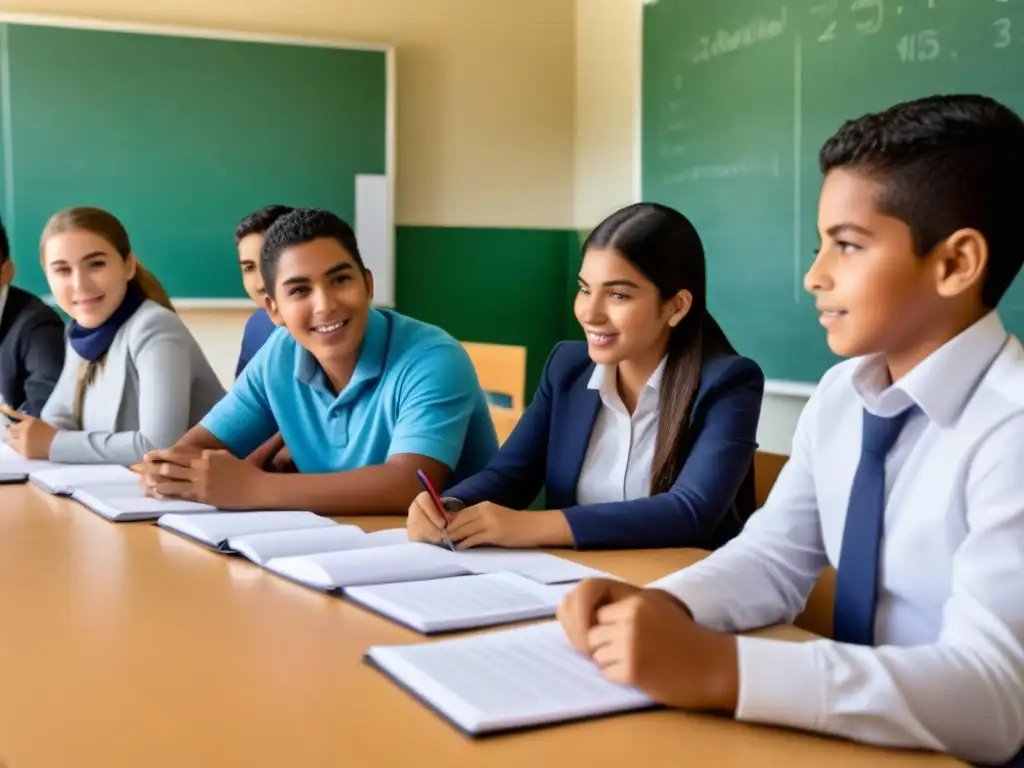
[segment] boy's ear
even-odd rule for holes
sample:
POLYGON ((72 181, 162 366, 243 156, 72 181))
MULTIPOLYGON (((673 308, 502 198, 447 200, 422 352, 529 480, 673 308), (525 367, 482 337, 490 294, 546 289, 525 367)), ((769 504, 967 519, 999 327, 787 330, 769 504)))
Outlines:
POLYGON ((937 246, 935 254, 937 290, 940 296, 947 298, 954 298, 980 285, 984 277, 988 263, 989 253, 987 241, 977 229, 965 228, 955 232, 937 246))
POLYGON ((368 268, 364 272, 364 279, 369 297, 372 303, 374 293, 374 282, 372 273, 368 268))
POLYGON ((264 293, 264 305, 268 315, 276 326, 285 326, 279 312, 277 302, 271 297, 269 293, 264 293))
POLYGON ((12 259, 8 259, 1 264, 0 265, 0 286, 5 286, 10 284, 13 282, 15 274, 15 265, 12 259))

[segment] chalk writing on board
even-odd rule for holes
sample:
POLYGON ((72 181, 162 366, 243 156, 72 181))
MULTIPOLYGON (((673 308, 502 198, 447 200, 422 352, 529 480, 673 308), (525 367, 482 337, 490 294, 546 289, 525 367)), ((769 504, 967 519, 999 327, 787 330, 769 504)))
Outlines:
MULTIPOLYGON (((853 14, 853 28, 860 36, 874 35, 882 29, 885 17, 885 11, 884 0, 848 0, 848 4, 843 7, 853 14)), ((845 28, 841 19, 835 18, 830 20, 817 37, 818 42, 830 42, 836 40, 839 35, 841 29, 845 28)), ((811 12, 812 16, 821 17, 827 17, 839 13, 839 4, 837 0, 831 0, 812 7, 811 12)), ((903 8, 897 8, 897 13, 901 12, 903 8)))
POLYGON ((903 34, 897 42, 897 49, 902 62, 923 62, 932 61, 940 57, 941 51, 938 31, 934 29, 928 29, 913 33, 903 34))
POLYGON ((778 177, 780 173, 780 156, 776 152, 772 158, 763 160, 748 160, 717 164, 704 164, 693 166, 671 174, 666 178, 670 184, 680 184, 710 179, 718 180, 759 175, 778 177))
POLYGON ((692 58, 693 63, 700 63, 777 38, 787 29, 787 9, 783 5, 775 18, 760 17, 732 31, 720 29, 711 36, 701 36, 699 44, 699 51, 692 58))
POLYGON ((996 38, 993 47, 999 49, 1009 46, 1012 41, 1011 28, 1011 20, 1008 18, 1002 18, 995 21, 993 25, 996 31, 996 38))

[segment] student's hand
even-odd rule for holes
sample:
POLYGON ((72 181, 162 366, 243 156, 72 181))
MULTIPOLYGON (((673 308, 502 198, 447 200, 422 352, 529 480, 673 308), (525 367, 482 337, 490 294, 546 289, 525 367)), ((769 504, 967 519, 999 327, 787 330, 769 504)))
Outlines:
POLYGON ((465 549, 482 545, 492 545, 510 548, 525 548, 549 546, 567 546, 573 543, 571 531, 563 513, 559 510, 545 511, 522 511, 510 509, 490 502, 483 502, 455 513, 447 530, 449 537, 456 545, 456 549, 465 549))
POLYGON ((187 468, 174 464, 161 466, 159 476, 147 480, 147 493, 158 498, 178 498, 207 504, 223 509, 235 510, 260 508, 265 505, 264 482, 267 475, 250 462, 236 458, 227 451, 219 450, 204 450, 187 468))
POLYGON ((4 435, 4 439, 16 452, 29 459, 48 459, 51 446, 57 430, 43 420, 17 412, 10 412, 9 416, 18 420, 7 426, 4 435))
POLYGON ((272 472, 281 473, 297 473, 298 469, 292 458, 290 451, 286 445, 275 455, 271 463, 272 472))
POLYGON ((202 449, 189 446, 173 446, 167 449, 161 449, 147 452, 140 463, 131 468, 140 475, 140 482, 147 496, 155 498, 184 498, 175 494, 179 490, 187 490, 187 484, 189 480, 192 462, 203 455, 202 449), (157 492, 160 487, 164 492, 157 492))
POLYGON ((603 675, 613 682, 636 687, 661 704, 672 707, 733 713, 737 707, 739 680, 736 640, 733 636, 713 631, 696 623, 684 605, 666 592, 656 589, 645 589, 597 609, 596 623, 587 634, 587 653, 600 668, 603 675))
POLYGON ((556 616, 572 645, 582 653, 589 655, 588 634, 597 623, 597 613, 599 609, 641 592, 641 588, 625 582, 604 578, 582 580, 579 585, 564 597, 557 609, 556 616))
POLYGON ((408 511, 407 524, 407 535, 410 541, 425 542, 439 544, 443 542, 443 530, 447 524, 447 520, 437 509, 430 494, 426 492, 422 492, 415 498, 408 511))

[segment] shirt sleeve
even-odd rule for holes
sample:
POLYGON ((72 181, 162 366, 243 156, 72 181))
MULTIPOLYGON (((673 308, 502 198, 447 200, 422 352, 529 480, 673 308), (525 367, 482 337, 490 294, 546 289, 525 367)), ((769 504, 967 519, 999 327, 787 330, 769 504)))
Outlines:
POLYGON ((444 344, 420 352, 405 372, 399 385, 396 420, 388 455, 417 454, 436 460, 454 470, 460 459, 469 425, 478 398, 482 396, 475 370, 467 354, 460 346, 444 344))
POLYGON ((953 556, 950 596, 944 605, 941 629, 934 643, 910 647, 870 647, 841 644, 829 640, 789 646, 757 638, 739 638, 740 694, 738 718, 804 728, 883 745, 924 748, 946 752, 975 763, 1004 763, 1024 745, 1024 607, 1019 586, 1024 567, 1024 487, 1020 474, 1024 461, 1024 417, 1015 417, 998 427, 982 444, 971 461, 966 477, 967 534, 953 556))
POLYGON ((811 433, 819 406, 817 393, 807 403, 795 429, 791 457, 784 466, 763 508, 754 513, 736 538, 699 563, 655 582, 650 586, 669 591, 687 605, 699 623, 723 631, 738 632, 782 622, 791 623, 803 609, 810 593, 828 561, 822 537, 811 459, 811 433))
POLYGON ((42 319, 24 330, 21 341, 22 345, 25 376, 23 386, 26 402, 13 405, 31 416, 39 416, 52 393, 61 374, 65 356, 64 326, 57 317, 42 319))
POLYGON ((277 423, 271 407, 267 389, 269 378, 275 369, 286 370, 291 376, 291 369, 286 367, 275 353, 278 347, 271 340, 251 358, 229 391, 210 411, 200 423, 236 457, 245 458, 274 435, 277 431, 277 423))

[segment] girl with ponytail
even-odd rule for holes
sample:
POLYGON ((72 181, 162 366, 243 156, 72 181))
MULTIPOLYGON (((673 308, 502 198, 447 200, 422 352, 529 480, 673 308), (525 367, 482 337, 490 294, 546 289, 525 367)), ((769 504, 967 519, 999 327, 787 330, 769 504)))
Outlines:
POLYGON ((173 305, 159 281, 138 263, 124 226, 111 214, 95 207, 71 207, 53 215, 44 228, 40 246, 42 263, 52 293, 61 309, 70 317, 64 370, 39 420, 23 416, 4 438, 24 456, 66 463, 108 463, 130 465, 140 461, 146 451, 169 446, 195 425, 225 392, 194 338, 174 311, 173 305))
POLYGON ((697 232, 686 217, 669 207, 644 203, 623 208, 601 223, 586 240, 574 311, 588 341, 560 343, 549 356, 537 395, 489 467, 446 492, 446 514, 442 515, 424 493, 409 510, 408 531, 411 539, 438 542, 447 537, 461 548, 487 544, 511 547, 718 547, 739 533, 754 506, 752 466, 765 377, 754 362, 738 355, 707 309, 704 250, 697 232), (544 488, 548 511, 524 511, 544 488))

